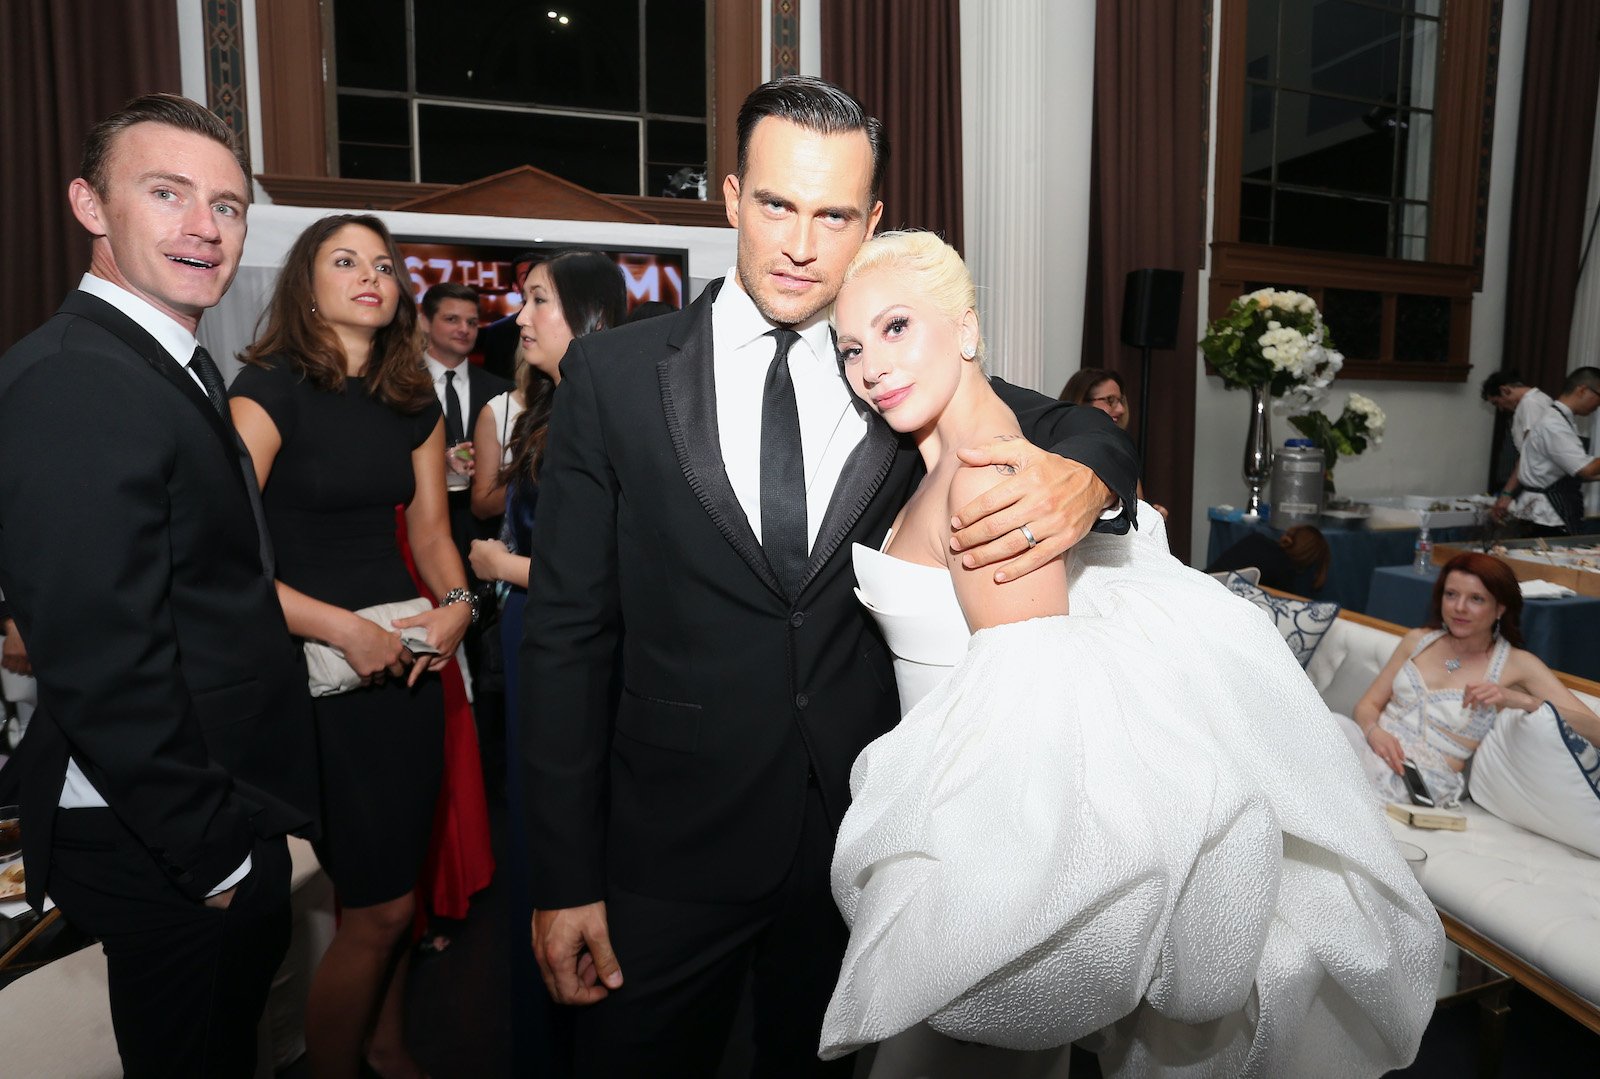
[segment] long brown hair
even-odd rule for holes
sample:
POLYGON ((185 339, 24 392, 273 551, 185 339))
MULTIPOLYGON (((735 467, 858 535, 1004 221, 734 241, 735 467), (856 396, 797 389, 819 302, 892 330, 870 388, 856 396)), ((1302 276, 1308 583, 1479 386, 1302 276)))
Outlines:
POLYGON ((285 258, 268 305, 258 322, 257 340, 240 354, 241 361, 266 367, 269 356, 284 356, 302 376, 322 391, 342 392, 346 379, 346 357, 336 334, 316 310, 314 284, 316 257, 321 247, 339 230, 351 224, 366 228, 381 239, 395 268, 399 299, 394 318, 375 333, 371 358, 365 372, 368 393, 393 408, 406 413, 417 413, 435 399, 431 382, 422 365, 422 350, 416 329, 417 315, 403 258, 385 224, 374 215, 340 214, 318 219, 299 236, 285 258))
MULTIPOLYGON (((626 291, 621 270, 612 259, 594 250, 564 251, 544 263, 560 304, 564 320, 575 339, 622 323, 626 308, 626 291)), ((510 458, 500 471, 500 481, 508 483, 520 478, 536 481, 544 451, 555 386, 553 379, 523 361, 516 376, 526 407, 516 420, 509 439, 510 458)))
POLYGON ((1314 591, 1324 587, 1331 562, 1331 549, 1323 533, 1314 526, 1302 525, 1289 528, 1277 542, 1295 567, 1302 569, 1316 569, 1312 585, 1314 591))
POLYGON ((1424 624, 1427 629, 1442 628, 1442 602, 1448 576, 1453 572, 1461 572, 1478 578, 1495 602, 1505 607, 1498 624, 1498 633, 1515 647, 1522 647, 1523 639, 1520 630, 1520 614, 1522 607, 1522 596, 1517 579, 1511 569, 1502 561, 1490 555, 1469 551, 1455 556, 1441 568, 1432 593, 1428 618, 1424 624))

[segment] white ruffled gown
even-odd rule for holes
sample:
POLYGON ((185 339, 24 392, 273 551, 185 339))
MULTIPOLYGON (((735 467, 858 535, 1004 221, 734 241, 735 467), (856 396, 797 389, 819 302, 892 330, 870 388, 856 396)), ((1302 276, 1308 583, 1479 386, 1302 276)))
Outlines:
MULTIPOLYGON (((1055 1049, 1092 1034, 1107 1076, 1373 1077, 1411 1062, 1433 1008, 1444 934, 1435 912, 1396 848, 1346 740, 1274 627, 1253 605, 1170 556, 1160 527, 1139 534, 1089 536, 1069 556, 1071 613, 968 633, 947 572, 855 547, 858 595, 879 623, 894 654, 904 719, 859 755, 833 862, 833 893, 853 932, 821 1036, 825 1059, 881 1042, 873 1079, 888 1075, 1037 1075, 1065 1073, 1066 1054, 995 1054, 930 1038, 917 1024, 962 1041, 1016 1050, 1055 1049)), ((1160 522, 1154 510, 1141 505, 1140 522, 1160 522)))

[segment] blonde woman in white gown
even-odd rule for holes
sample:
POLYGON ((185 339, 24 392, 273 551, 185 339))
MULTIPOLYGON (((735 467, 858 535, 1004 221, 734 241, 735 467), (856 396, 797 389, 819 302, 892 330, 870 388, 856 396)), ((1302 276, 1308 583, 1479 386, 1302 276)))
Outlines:
POLYGON ((834 313, 844 371, 855 393, 896 430, 917 440, 929 472, 879 551, 855 548, 860 594, 894 651, 904 719, 857 758, 833 867, 833 893, 853 932, 821 1037, 825 1059, 880 1042, 873 1076, 1065 1074, 1067 1044, 1090 1035, 1107 1076, 1375 1076, 1410 1063, 1432 1010, 1443 936, 1436 914, 1396 850, 1348 745, 1276 630, 1254 607, 1171 557, 1150 507, 1139 506, 1144 535, 1088 535, 1060 565, 999 585, 988 570, 967 571, 949 551, 951 513, 1002 479, 994 469, 961 467, 953 449, 1020 432, 981 371, 982 346, 971 279, 956 253, 930 234, 889 234, 867 243, 851 265, 834 313))

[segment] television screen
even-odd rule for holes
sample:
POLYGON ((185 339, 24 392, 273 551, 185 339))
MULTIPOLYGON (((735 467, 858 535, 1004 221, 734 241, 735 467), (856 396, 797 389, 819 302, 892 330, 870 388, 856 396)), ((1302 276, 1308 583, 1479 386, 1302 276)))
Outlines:
MULTIPOLYGON (((522 305, 519 272, 562 251, 590 246, 577 243, 507 243, 494 241, 396 237, 413 285, 414 296, 419 303, 427 289, 442 282, 455 282, 474 287, 480 294, 480 319, 484 326, 517 312, 522 305)), ((628 312, 648 301, 661 301, 679 309, 688 301, 688 250, 657 248, 617 248, 593 245, 616 261, 625 282, 628 312)))

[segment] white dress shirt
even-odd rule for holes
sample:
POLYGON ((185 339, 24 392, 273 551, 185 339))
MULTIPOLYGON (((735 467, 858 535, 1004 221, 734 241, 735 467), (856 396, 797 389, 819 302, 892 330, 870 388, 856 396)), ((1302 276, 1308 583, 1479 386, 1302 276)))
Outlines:
POLYGON ((1527 487, 1549 487, 1564 476, 1576 475, 1592 459, 1592 455, 1582 447, 1570 408, 1556 400, 1540 423, 1528 433, 1518 465, 1518 476, 1522 489, 1513 507, 1517 516, 1534 523, 1559 528, 1565 524, 1545 494, 1525 491, 1527 487))
POLYGON ((1528 435, 1553 408, 1554 402, 1550 396, 1538 388, 1530 388, 1519 401, 1513 413, 1511 424, 1511 435, 1516 450, 1520 453, 1528 435))
MULTIPOLYGON (((712 309, 713 358, 719 440, 725 471, 758 542, 761 538, 761 427, 765 378, 776 350, 776 339, 767 335, 777 327, 765 319, 739 283, 737 273, 730 268, 712 309)), ((806 488, 807 550, 812 549, 847 459, 866 433, 868 420, 854 399, 840 371, 832 331, 821 313, 805 323, 791 327, 801 335, 788 355, 800 427, 806 488)))
MULTIPOLYGON (((198 344, 195 336, 184 326, 146 301, 111 282, 92 274, 85 274, 79 284, 79 289, 106 302, 128 317, 154 338, 157 342, 190 376, 205 393, 205 384, 188 364, 198 344)), ((60 808, 98 808, 107 806, 105 799, 86 776, 74 758, 69 757, 63 788, 59 803, 60 808)), ((231 888, 248 874, 252 863, 248 854, 243 864, 208 893, 209 897, 231 888)))
POLYGON ((468 412, 470 397, 468 385, 468 366, 470 361, 464 360, 454 368, 448 367, 426 351, 423 360, 433 382, 436 397, 446 416, 449 411, 445 396, 447 384, 446 373, 453 370, 457 375, 450 384, 456 396, 465 428, 462 433, 463 438, 470 441, 474 435, 470 427, 472 419, 468 412))

